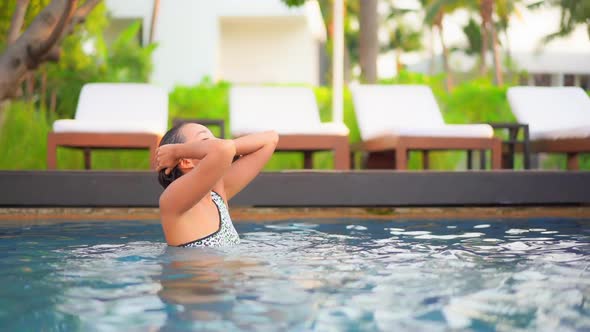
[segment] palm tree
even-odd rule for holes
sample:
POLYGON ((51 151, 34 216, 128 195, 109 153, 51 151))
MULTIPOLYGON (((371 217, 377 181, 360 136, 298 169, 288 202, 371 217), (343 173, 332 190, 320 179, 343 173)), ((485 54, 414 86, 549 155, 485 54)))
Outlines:
POLYGON ((424 19, 425 25, 436 28, 438 32, 442 49, 443 67, 446 74, 446 88, 448 92, 453 88, 453 77, 449 62, 450 53, 444 38, 444 28, 443 23, 444 15, 452 12, 460 7, 462 0, 420 0, 423 6, 426 10, 425 18, 424 19))
POLYGON ((517 4, 522 0, 496 0, 496 14, 498 18, 498 22, 497 26, 504 34, 506 41, 505 49, 507 58, 509 59, 511 58, 510 49, 509 35, 508 30, 510 23, 510 19, 513 13, 520 17, 522 15, 518 9, 517 4))
MULTIPOLYGON (((351 78, 351 68, 359 63, 359 33, 358 28, 353 23, 358 23, 359 7, 359 3, 355 1, 345 1, 344 12, 345 47, 344 52, 344 81, 349 82, 351 78)), ((321 10, 323 18, 326 23, 328 32, 328 39, 326 45, 326 52, 331 54, 331 40, 333 37, 333 0, 318 0, 321 10)))
POLYGON ((503 84, 502 68, 499 51, 499 44, 493 19, 494 7, 494 0, 480 0, 480 7, 482 39, 482 60, 481 69, 482 73, 487 72, 486 57, 487 49, 489 45, 489 37, 491 36, 492 41, 491 46, 493 54, 495 79, 496 84, 501 85, 503 84))
POLYGON ((391 27, 391 31, 389 35, 389 41, 385 48, 385 51, 393 49, 395 52, 397 73, 404 68, 401 62, 401 54, 404 52, 420 51, 423 47, 422 40, 423 37, 422 30, 416 30, 409 26, 404 20, 404 16, 409 13, 414 13, 418 11, 417 9, 403 8, 398 8, 390 5, 389 13, 387 17, 387 23, 390 23, 391 27))
MULTIPOLYGON (((449 12, 458 8, 477 9, 481 19, 480 31, 481 31, 481 55, 480 73, 485 74, 488 70, 486 57, 487 51, 491 46, 493 55, 495 79, 496 83, 500 85, 503 83, 502 70, 499 51, 499 41, 493 16, 495 8, 495 3, 503 0, 422 0, 428 2, 426 18, 432 19, 436 26, 436 16, 441 9, 445 9, 449 12)), ((516 1, 514 0, 504 0, 507 1, 516 1)))
POLYGON ((375 83, 377 80, 377 58, 379 49, 378 36, 378 28, 379 24, 378 19, 378 14, 377 10, 378 0, 358 0, 360 6, 359 25, 360 29, 359 50, 359 55, 362 77, 366 83, 375 83))
POLYGON ((558 31, 548 35, 544 38, 543 42, 547 43, 556 38, 566 36, 572 33, 576 27, 581 25, 586 27, 589 39, 590 39, 590 2, 587 0, 540 0, 540 1, 532 4, 527 7, 534 9, 542 7, 544 5, 550 5, 559 7, 561 12, 560 19, 560 25, 558 31))
POLYGON ((154 42, 155 34, 155 29, 158 19, 160 7, 160 0, 154 0, 153 2, 153 6, 151 22, 150 27, 149 42, 150 44, 154 42))
POLYGON ((419 51, 423 48, 422 41, 422 34, 420 30, 413 29, 400 19, 396 21, 395 28, 391 31, 389 41, 387 48, 395 50, 396 67, 398 74, 403 69, 403 65, 401 62, 401 54, 405 52, 419 51))
POLYGON ((479 56, 481 54, 482 44, 482 36, 480 26, 473 17, 470 17, 469 21, 462 29, 468 42, 468 46, 462 49, 466 54, 471 55, 475 55, 479 56))

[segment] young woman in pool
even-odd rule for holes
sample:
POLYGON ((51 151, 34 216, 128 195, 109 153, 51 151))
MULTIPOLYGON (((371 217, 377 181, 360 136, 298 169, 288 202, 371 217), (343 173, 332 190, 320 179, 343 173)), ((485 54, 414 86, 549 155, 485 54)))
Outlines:
POLYGON ((182 247, 219 246, 231 245, 239 243, 239 237, 231 221, 227 206, 227 202, 253 180, 271 157, 278 141, 278 133, 271 131, 249 135, 232 140, 218 139, 204 126, 193 123, 187 123, 171 129, 164 135, 156 152, 156 161, 160 184, 165 188, 159 200, 161 220, 166 240, 169 245, 182 247), (232 163, 236 155, 241 156, 238 160, 232 163))

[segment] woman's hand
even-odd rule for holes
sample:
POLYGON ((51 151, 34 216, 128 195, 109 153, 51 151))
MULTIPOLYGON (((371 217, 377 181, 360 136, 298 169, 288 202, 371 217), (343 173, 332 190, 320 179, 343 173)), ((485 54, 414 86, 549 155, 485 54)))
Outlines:
POLYGON ((157 169, 156 167, 157 172, 162 171, 160 170, 165 169, 165 174, 169 175, 173 168, 177 166, 180 162, 181 158, 178 153, 178 149, 181 144, 167 144, 159 147, 156 151, 156 161, 157 169))
POLYGON ((279 134, 275 131, 265 131, 267 132, 262 132, 243 136, 233 140, 235 144, 236 148, 237 155, 247 155, 255 152, 261 149, 266 146, 273 145, 271 146, 276 147, 279 139, 279 134))

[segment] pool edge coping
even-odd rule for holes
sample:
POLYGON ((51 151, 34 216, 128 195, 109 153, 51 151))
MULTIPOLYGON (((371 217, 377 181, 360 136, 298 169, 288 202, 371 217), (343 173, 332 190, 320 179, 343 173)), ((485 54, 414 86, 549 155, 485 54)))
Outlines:
MULTIPOLYGON (((237 207, 231 208, 232 219, 237 223, 248 222, 272 222, 289 220, 312 219, 319 219, 325 222, 336 219, 407 220, 422 220, 475 219, 479 220, 541 218, 590 219, 590 206, 574 207, 569 206, 555 207, 424 207, 360 208, 263 208, 237 207)), ((140 208, 136 207, 118 208, 0 208, 0 225, 15 223, 26 223, 31 222, 40 223, 98 221, 137 220, 145 221, 150 220, 155 221, 159 220, 159 212, 157 208, 140 208)))

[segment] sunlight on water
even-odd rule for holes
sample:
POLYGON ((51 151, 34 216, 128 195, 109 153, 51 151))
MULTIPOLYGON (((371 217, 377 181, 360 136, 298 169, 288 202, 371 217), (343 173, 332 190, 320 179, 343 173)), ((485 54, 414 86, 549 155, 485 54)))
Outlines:
POLYGON ((590 329, 590 222, 570 220, 454 221, 385 221, 344 219, 321 224, 316 220, 300 220, 282 223, 236 225, 244 241, 239 247, 219 249, 183 249, 167 247, 163 242, 160 226, 155 222, 90 222, 20 227, 0 227, 0 249, 3 255, 0 265, 0 325, 4 330, 85 331, 167 331, 190 330, 217 331, 241 330, 344 331, 444 331, 449 329, 483 331, 570 331, 590 329))

